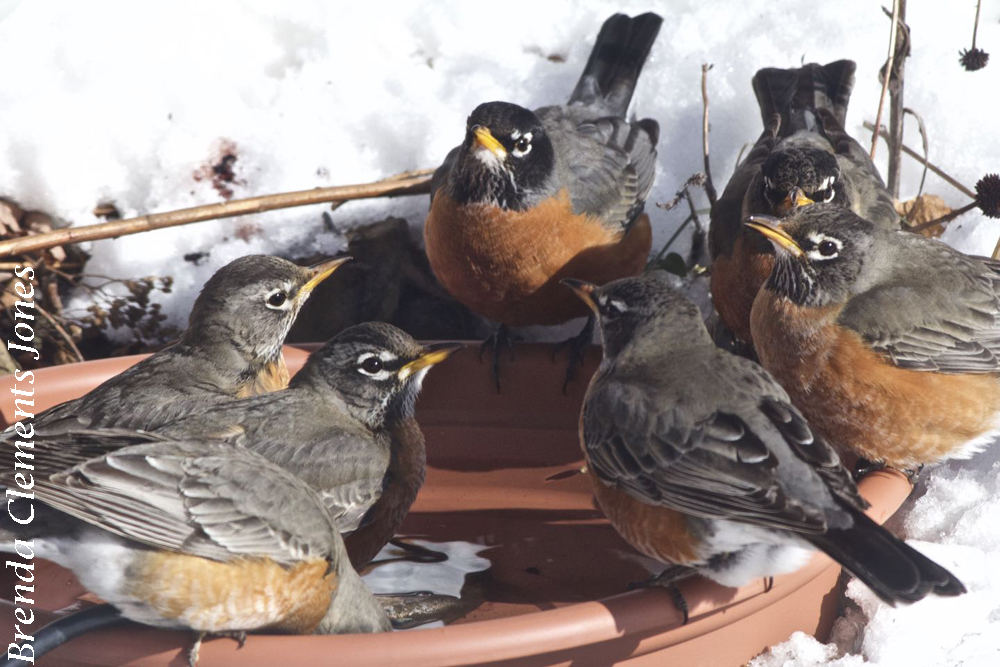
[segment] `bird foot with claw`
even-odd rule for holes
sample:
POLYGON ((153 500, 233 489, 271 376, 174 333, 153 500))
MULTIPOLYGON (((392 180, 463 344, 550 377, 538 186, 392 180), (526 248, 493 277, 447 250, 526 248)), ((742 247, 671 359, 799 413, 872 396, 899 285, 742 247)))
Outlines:
POLYGON ((484 340, 479 349, 479 359, 481 363, 486 350, 492 348, 492 358, 491 373, 498 393, 500 391, 499 372, 501 348, 506 348, 510 353, 511 360, 515 359, 514 344, 518 339, 509 329, 506 325, 500 324, 488 338, 484 340))
POLYGON ((555 345, 552 350, 552 358, 555 362, 556 355, 565 347, 568 351, 568 363, 564 380, 563 393, 565 394, 569 385, 576 377, 578 370, 582 367, 586 351, 593 341, 593 334, 595 326, 595 318, 590 316, 580 333, 555 345))
POLYGON ((628 590, 633 590, 656 587, 665 589, 670 594, 676 608, 681 612, 683 619, 683 624, 687 624, 689 619, 689 608, 685 597, 677 585, 680 581, 696 573, 688 567, 677 566, 668 568, 659 574, 655 575, 644 581, 632 582, 628 585, 628 590))
POLYGON ((227 631, 223 632, 200 632, 191 646, 188 651, 188 663, 189 667, 196 667, 199 658, 200 650, 202 643, 205 638, 212 638, 227 637, 233 639, 237 642, 240 649, 245 646, 247 639, 247 633, 244 631, 227 631))

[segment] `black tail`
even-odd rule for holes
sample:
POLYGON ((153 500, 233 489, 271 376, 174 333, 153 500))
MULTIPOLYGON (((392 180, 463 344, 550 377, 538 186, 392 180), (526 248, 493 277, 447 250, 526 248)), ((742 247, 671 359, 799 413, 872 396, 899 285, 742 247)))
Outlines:
POLYGON ((758 71, 753 79, 753 86, 759 105, 764 126, 768 126, 775 113, 781 116, 780 136, 787 136, 803 129, 812 129, 817 122, 815 112, 821 110, 831 112, 842 127, 845 123, 847 110, 854 83, 855 62, 850 60, 841 60, 824 65, 813 63, 794 69, 765 68, 758 71))
POLYGON ((615 14, 605 21, 598 35, 585 68, 568 102, 587 102, 602 98, 619 116, 624 117, 630 103, 639 76, 660 29, 663 19, 655 13, 646 13, 634 18, 621 14, 615 14))
MULTIPOLYGON (((119 611, 110 604, 100 604, 68 615, 50 623, 35 633, 34 641, 32 645, 34 649, 34 656, 36 660, 62 644, 74 638, 96 630, 114 626, 125 622, 119 611)), ((12 658, 8 658, 0 663, 0 667, 8 667, 14 664, 24 664, 12 658)))
POLYGON ((803 536, 857 577, 889 604, 915 602, 930 594, 945 596, 955 596, 966 592, 964 585, 950 572, 917 551, 857 510, 855 514, 855 525, 848 529, 833 529, 822 535, 803 536))

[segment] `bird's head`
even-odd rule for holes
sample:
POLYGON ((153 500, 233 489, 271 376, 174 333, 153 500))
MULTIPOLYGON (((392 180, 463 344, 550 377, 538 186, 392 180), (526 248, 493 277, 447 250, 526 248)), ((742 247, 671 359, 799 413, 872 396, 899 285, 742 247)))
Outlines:
POLYGON ((839 165, 834 155, 827 151, 812 147, 789 147, 778 148, 769 155, 762 168, 764 198, 770 207, 770 213, 780 216, 788 214, 793 209, 817 203, 830 203, 847 204, 839 165))

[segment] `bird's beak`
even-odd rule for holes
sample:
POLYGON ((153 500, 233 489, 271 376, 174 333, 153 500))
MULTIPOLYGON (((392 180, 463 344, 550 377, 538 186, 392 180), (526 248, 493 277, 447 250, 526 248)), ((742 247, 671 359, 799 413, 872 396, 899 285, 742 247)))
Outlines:
POLYGON ((773 243, 777 249, 785 251, 797 257, 804 257, 805 253, 797 243, 782 229, 778 225, 778 220, 774 217, 763 215, 752 215, 747 217, 744 223, 746 226, 760 233, 773 243))
POLYGON ((331 275, 343 264, 352 259, 350 256, 346 256, 324 261, 308 268, 314 272, 312 276, 300 289, 296 298, 303 298, 309 295, 316 286, 331 275))
POLYGON ((400 380, 405 380, 412 375, 425 368, 432 366, 441 362, 448 358, 454 352, 464 347, 462 344, 450 342, 432 344, 425 346, 423 353, 415 359, 402 366, 397 374, 400 380))
POLYGON ((599 315, 598 307, 596 302, 593 297, 593 293, 597 286, 591 283, 579 280, 566 278, 559 281, 569 288, 597 315, 599 315))
POLYGON ((776 207, 781 215, 785 215, 796 208, 816 203, 805 195, 804 191, 797 187, 792 189, 781 203, 776 207))
POLYGON ((480 125, 473 127, 473 133, 475 141, 478 145, 490 151, 499 158, 505 158, 507 154, 506 150, 503 146, 492 134, 489 129, 480 125))

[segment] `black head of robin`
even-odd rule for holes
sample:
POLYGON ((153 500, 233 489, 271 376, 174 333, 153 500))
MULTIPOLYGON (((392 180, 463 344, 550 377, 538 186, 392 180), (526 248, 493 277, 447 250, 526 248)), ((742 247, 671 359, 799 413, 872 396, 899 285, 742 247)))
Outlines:
POLYGON ((792 571, 806 562, 811 546, 826 552, 890 603, 916 601, 929 594, 956 595, 966 590, 950 572, 920 554, 865 516, 867 504, 831 446, 815 434, 779 384, 759 365, 715 347, 698 310, 654 273, 597 286, 577 281, 567 284, 599 314, 601 332, 613 340, 590 384, 581 417, 581 443, 598 503, 619 532, 643 553, 671 566, 657 581, 666 585, 695 572, 728 586, 741 586, 753 579, 792 571))
POLYGON ((845 302, 858 288, 858 283, 865 275, 867 253, 871 247, 875 226, 870 222, 836 205, 813 207, 794 216, 784 224, 770 216, 754 215, 748 217, 746 226, 764 236, 775 248, 777 256, 766 287, 801 306, 818 307, 845 302))
POLYGON ((552 144, 541 121, 532 111, 511 103, 496 101, 482 104, 474 110, 467 120, 466 135, 459 152, 451 186, 452 195, 459 204, 486 204, 517 211, 521 211, 551 194, 550 181, 555 165, 555 157, 552 144))
POLYGON ((794 208, 815 203, 835 202, 843 206, 847 201, 839 164, 832 153, 812 146, 790 147, 770 153, 762 168, 763 199, 771 206, 770 210, 759 211, 765 214, 785 215, 794 208))
POLYGON ((302 371, 296 375, 291 384, 293 388, 305 384, 324 384, 333 387, 345 400, 348 410, 356 419, 374 429, 388 428, 413 416, 415 402, 425 377, 432 366, 442 361, 461 346, 454 343, 441 343, 424 346, 396 327, 385 323, 371 322, 350 327, 336 336, 322 348, 311 355, 302 371))
MULTIPOLYGON (((646 265, 652 240, 648 217, 643 214, 645 201, 654 181, 659 128, 655 120, 626 117, 640 75, 660 29, 662 18, 652 12, 634 17, 616 13, 603 24, 581 77, 566 103, 531 110, 506 102, 490 102, 477 106, 468 119, 463 143, 450 152, 432 180, 432 203, 424 229, 426 253, 435 276, 452 296, 476 313, 506 327, 558 324, 588 313, 558 282, 563 277, 580 277, 599 283, 640 272, 646 265)), ((591 324, 574 342, 571 352, 571 370, 592 336, 591 324)))
POLYGON ((1000 427, 1000 263, 966 255, 941 242, 908 232, 885 230, 851 212, 828 204, 805 207, 782 220, 751 215, 745 225, 771 242, 777 255, 772 273, 752 306, 751 325, 760 360, 778 379, 823 436, 846 453, 906 470, 949 458, 965 458, 988 444, 1000 427))
POLYGON ((712 209, 709 239, 712 258, 711 281, 713 300, 722 323, 740 340, 751 344, 750 313, 755 296, 769 275, 773 261, 773 248, 764 239, 741 224, 747 215, 783 216, 800 207, 824 203, 851 210, 883 229, 899 229, 899 219, 893 201, 868 153, 844 128, 856 67, 854 61, 842 60, 823 65, 813 63, 792 69, 766 68, 757 72, 752 82, 765 130, 741 164, 712 209))

